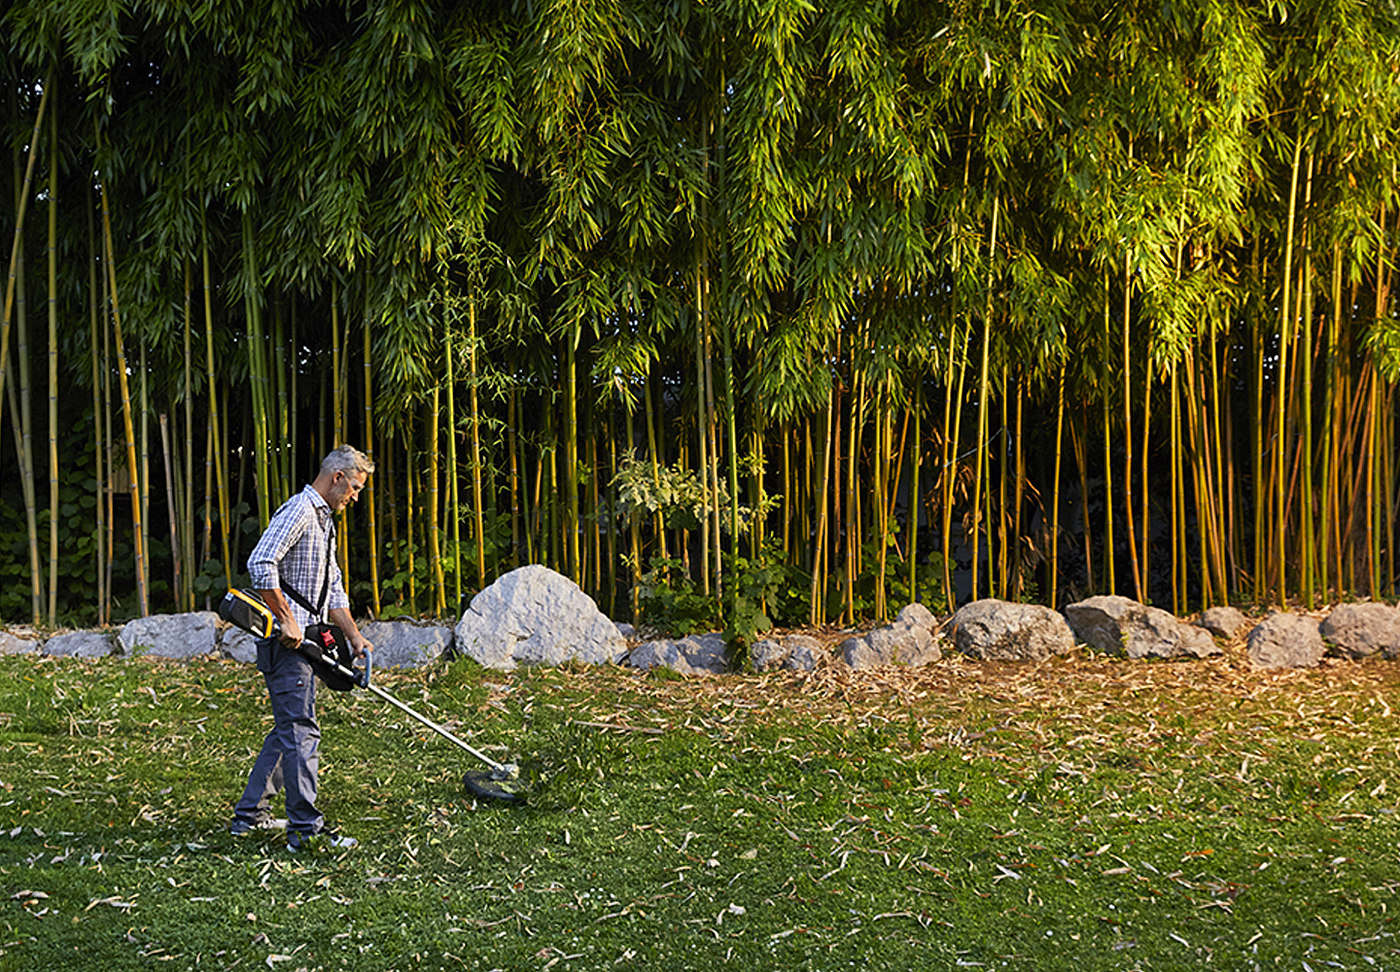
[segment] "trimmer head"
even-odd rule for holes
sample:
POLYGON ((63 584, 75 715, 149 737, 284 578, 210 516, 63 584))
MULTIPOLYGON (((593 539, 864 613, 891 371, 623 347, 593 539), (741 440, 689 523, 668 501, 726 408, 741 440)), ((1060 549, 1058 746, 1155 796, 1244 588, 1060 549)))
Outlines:
POLYGON ((504 802, 522 804, 526 802, 526 795, 523 789, 517 789, 515 785, 519 782, 518 768, 508 765, 515 773, 506 778, 500 777, 497 771, 475 770, 465 773, 463 779, 464 787, 474 795, 480 798, 504 802))

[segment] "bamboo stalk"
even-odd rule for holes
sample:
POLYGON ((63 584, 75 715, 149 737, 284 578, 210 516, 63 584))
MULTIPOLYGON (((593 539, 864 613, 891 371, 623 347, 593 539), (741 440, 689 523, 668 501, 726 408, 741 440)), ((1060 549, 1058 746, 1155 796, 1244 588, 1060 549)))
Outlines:
MULTIPOLYGON (((374 424, 374 402, 372 372, 372 330, 369 317, 367 295, 361 295, 365 300, 366 310, 362 317, 362 350, 363 422, 362 432, 366 455, 373 456, 375 447, 374 424)), ((367 516, 371 607, 374 617, 380 617, 382 612, 377 511, 377 492, 371 475, 363 491, 367 516)))
POLYGON ((507 398, 507 421, 506 430, 508 494, 510 507, 509 512, 511 531, 511 566, 519 566, 522 540, 521 527, 521 505, 520 498, 527 486, 522 479, 523 473, 519 460, 516 427, 518 422, 518 388, 512 385, 509 390, 507 398))
MULTIPOLYGON (((26 257, 21 243, 17 264, 16 304, 14 310, 14 324, 17 340, 18 392, 13 381, 6 392, 10 401, 17 456, 17 463, 25 506, 25 518, 30 568, 30 592, 32 624, 39 625, 43 617, 45 589, 43 563, 40 553, 37 514, 37 490, 35 478, 31 401, 31 381, 26 290, 26 257)), ((18 192, 22 185, 19 175, 19 158, 15 156, 15 187, 18 192)))
POLYGON ((469 363, 473 493, 474 525, 477 548, 476 563, 479 587, 485 588, 486 582, 486 572, 483 497, 484 492, 483 473, 483 461, 480 438, 480 423, 478 353, 478 341, 475 298, 469 305, 469 363))
POLYGON ((184 470, 181 512, 179 519, 183 544, 182 555, 186 568, 181 593, 186 611, 195 610, 193 578, 195 570, 194 519, 194 460, 195 440, 193 411, 192 316, 192 297, 189 259, 185 256, 182 260, 183 331, 182 341, 184 434, 184 470))
POLYGON ((577 584, 581 585, 585 582, 582 570, 580 499, 578 444, 579 428, 577 386, 577 348, 581 339, 582 323, 574 320, 565 336, 564 390, 565 400, 565 426, 563 430, 565 491, 563 552, 568 576, 577 584))
POLYGON ((830 512, 828 504, 829 475, 833 446, 833 420, 835 404, 835 383, 828 392, 824 426, 822 462, 816 505, 817 513, 816 527, 813 534, 812 575, 809 603, 809 623, 816 625, 826 624, 826 613, 824 599, 825 586, 823 582, 824 568, 827 562, 826 537, 830 512))
POLYGON ((49 436, 48 463, 49 489, 49 555, 47 617, 50 627, 57 627, 57 601, 59 566, 59 530, 60 512, 58 430, 58 363, 59 359, 57 325, 58 316, 57 255, 58 141, 57 110, 50 117, 50 155, 49 162, 47 247, 48 405, 47 423, 49 436))
MULTIPOLYGON (((858 444, 862 432, 865 385, 863 372, 853 374, 853 388, 849 400, 845 461, 845 517, 843 535, 845 546, 843 558, 843 599, 841 617, 843 624, 852 625, 855 620, 855 586, 859 571, 860 521, 857 490, 858 444)), ((853 339, 852 348, 854 354, 855 343, 853 339)))
MULTIPOLYGON (((1104 540, 1104 563, 1108 594, 1116 595, 1116 556, 1114 531, 1112 459, 1111 450, 1112 438, 1110 424, 1110 404, 1107 387, 1102 392, 1102 406, 1101 411, 1104 473, 1105 517, 1104 540)), ((1103 324, 1106 343, 1111 341, 1110 296, 1109 280, 1105 276, 1103 324)))
MULTIPOLYGON (((1096 590, 1093 554, 1092 529, 1089 504, 1089 486, 1087 458, 1088 415, 1081 415, 1085 430, 1081 436, 1074 421, 1070 422, 1071 443, 1074 451, 1080 484, 1080 494, 1083 529, 1083 544, 1088 586, 1090 590, 1096 590)), ((1081 402, 1081 409, 1087 413, 1087 407, 1081 402)))
POLYGON ((184 582, 178 535, 179 516, 176 501, 177 491, 173 474, 173 466, 171 458, 171 437, 169 433, 167 413, 163 412, 159 415, 159 425, 162 445, 165 477, 167 490, 167 506, 170 534, 173 580, 173 591, 182 591, 184 582))
POLYGON ((1184 501, 1182 479, 1182 457, 1179 373, 1177 362, 1173 360, 1169 366, 1169 463, 1171 539, 1171 584, 1173 613, 1180 615, 1184 612, 1185 584, 1183 553, 1184 547, 1184 501))
POLYGON ((910 487, 908 497, 907 554, 909 599, 911 603, 920 603, 917 568, 922 504, 920 475, 922 460, 922 444, 923 440, 921 424, 924 394, 922 375, 914 375, 914 400, 909 412, 908 423, 912 428, 910 466, 910 487))
POLYGON ((203 288, 203 306, 205 329, 206 366, 209 392, 209 435, 213 443, 214 476, 218 500, 220 545, 225 585, 232 587, 232 570, 229 537, 229 494, 224 465, 224 439, 221 435, 218 382, 215 364, 214 339, 214 325, 212 313, 212 284, 206 220, 202 210, 200 219, 201 237, 201 261, 203 288))
POLYGON ((976 600, 979 596, 980 536, 982 516, 982 498, 985 460, 988 447, 987 438, 989 419, 989 384, 988 380, 989 358, 992 329, 991 321, 995 256, 997 241, 999 213, 999 194, 995 194, 988 250, 988 268, 978 380, 978 408, 976 446, 976 468, 973 493, 971 599, 976 600))
POLYGON ((90 353, 90 373, 92 388, 92 402, 94 457, 96 578, 97 582, 97 619, 99 625, 105 624, 108 612, 107 564, 104 540, 106 532, 106 479, 105 460, 110 458, 103 432, 103 373, 99 351, 103 301, 97 269, 101 256, 97 242, 90 186, 85 186, 85 210, 87 234, 87 252, 90 353))
POLYGON ((1124 431, 1124 469, 1123 484, 1124 488, 1129 566, 1136 598, 1140 602, 1146 601, 1137 543, 1137 531, 1134 512, 1133 474, 1134 450, 1132 417, 1130 324, 1131 318, 1131 259, 1129 255, 1124 256, 1124 286, 1121 329, 1123 413, 1124 431))
POLYGON ((1283 266, 1283 291, 1281 301, 1278 378, 1276 391, 1275 420, 1277 439, 1275 446, 1275 501, 1277 509, 1275 528, 1275 565, 1277 584, 1277 604, 1287 606, 1286 553, 1287 519, 1284 513, 1286 506, 1286 470, 1285 449, 1287 392, 1288 352, 1293 317, 1290 288, 1292 283, 1293 245, 1299 172, 1301 159, 1302 137, 1299 133, 1294 140, 1294 153, 1292 161, 1287 223, 1284 241, 1283 266))
MULTIPOLYGON (((959 358, 957 352, 959 327, 955 317, 950 323, 949 349, 945 382, 943 427, 945 431, 942 444, 940 473, 941 493, 941 519, 940 528, 943 558, 942 569, 945 603, 950 611, 957 606, 956 590, 952 578, 953 549, 952 540, 952 513, 962 418, 964 383, 968 369, 965 364, 957 369, 956 393, 953 389, 955 360, 959 358)), ((970 337, 970 325, 965 332, 970 337)))
POLYGON ((113 341, 117 354, 117 371, 122 408, 133 522, 133 540, 139 613, 143 617, 150 613, 147 585, 147 566, 136 450, 135 426, 128 380, 128 367, 124 349, 112 239, 111 222, 106 179, 98 181, 102 204, 102 221, 107 269, 110 282, 109 294, 113 331, 113 341))
POLYGON ((32 134, 28 143, 29 149, 23 179, 20 185, 16 204, 15 225, 5 293, 3 315, 0 319, 0 391, 3 391, 9 359, 9 346, 11 318, 19 274, 25 216, 31 191, 32 177, 39 146, 46 106, 54 83, 54 72, 52 67, 43 87, 32 134))
MULTIPOLYGON (((457 424, 455 390, 454 347, 452 339, 452 316, 444 314, 444 353, 447 402, 448 484, 449 488, 448 503, 452 557, 453 591, 453 613, 461 610, 463 591, 461 561, 461 523, 457 442, 457 424)), ((475 437, 475 407, 472 411, 473 433, 475 437)), ((480 507, 479 495, 474 505, 480 507)))
POLYGON ((1301 460, 1302 489, 1299 506, 1301 515, 1299 529, 1302 545, 1300 585, 1304 596, 1304 606, 1309 610, 1315 609, 1315 544, 1313 514, 1313 430, 1312 426, 1313 404, 1312 279, 1311 241, 1312 231, 1311 208, 1315 153, 1309 151, 1304 204, 1303 257, 1299 273, 1302 278, 1300 317, 1302 326, 1302 395, 1297 407, 1302 427, 1301 460))
POLYGON ((1057 387, 1056 416, 1056 429, 1054 445, 1054 466, 1051 495, 1051 543, 1049 597, 1049 606, 1055 608, 1058 604, 1060 512, 1060 489, 1061 479, 1063 434, 1065 407, 1065 377, 1066 365, 1062 363, 1059 372, 1057 387))
POLYGON ((441 554, 439 505, 440 501, 440 393, 438 385, 434 384, 430 392, 427 418, 424 424, 425 445, 428 457, 427 479, 429 484, 426 503, 428 514, 426 527, 428 535, 428 562, 433 584, 433 608, 435 616, 441 617, 445 614, 446 604, 445 582, 441 554))
POLYGON ((260 303, 257 291, 259 276, 256 266, 256 252, 251 218, 246 209, 242 214, 243 257, 245 264, 246 283, 243 295, 249 340, 248 349, 251 405, 253 422, 253 450, 255 489, 260 528, 265 530, 272 511, 271 484, 269 480, 269 438, 268 395, 265 359, 265 342, 262 330, 260 303))

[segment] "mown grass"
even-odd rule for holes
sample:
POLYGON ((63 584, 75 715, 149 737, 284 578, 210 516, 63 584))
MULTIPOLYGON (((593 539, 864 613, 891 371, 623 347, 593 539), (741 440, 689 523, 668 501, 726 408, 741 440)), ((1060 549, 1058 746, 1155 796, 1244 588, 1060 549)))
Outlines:
POLYGON ((1249 969, 1400 968, 1395 930, 1400 667, 1379 661, 1283 675, 1250 672, 1240 660, 1154 666, 1077 657, 1021 668, 949 661, 919 673, 789 675, 686 681, 608 670, 493 673, 465 664, 382 677, 384 687, 503 758, 520 760, 537 783, 526 808, 476 804, 460 785, 471 758, 365 693, 321 693, 323 810, 363 844, 352 852, 290 857, 277 834, 232 838, 224 827, 268 722, 258 677, 236 663, 0 658, 0 969, 724 969, 1249 969))

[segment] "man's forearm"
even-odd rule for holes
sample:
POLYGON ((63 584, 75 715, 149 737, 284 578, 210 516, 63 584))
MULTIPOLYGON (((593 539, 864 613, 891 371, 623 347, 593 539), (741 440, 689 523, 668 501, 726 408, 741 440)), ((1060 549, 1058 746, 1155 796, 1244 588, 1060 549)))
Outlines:
POLYGON ((292 614, 290 607, 280 589, 259 589, 258 592, 268 606, 277 620, 282 634, 281 640, 291 646, 299 645, 302 635, 302 630, 292 614))
POLYGON ((372 645, 363 635, 358 628, 348 608, 333 608, 328 611, 329 619, 343 631, 348 642, 355 650, 356 655, 372 650, 372 645))

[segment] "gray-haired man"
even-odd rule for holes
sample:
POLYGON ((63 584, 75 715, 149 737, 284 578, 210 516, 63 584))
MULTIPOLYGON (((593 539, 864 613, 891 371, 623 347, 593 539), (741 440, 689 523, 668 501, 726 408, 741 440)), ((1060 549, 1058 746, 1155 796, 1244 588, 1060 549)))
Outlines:
POLYGON ((282 788, 286 791, 288 849, 295 853, 316 835, 331 847, 352 848, 357 841, 325 827, 324 817, 316 807, 320 731, 315 712, 315 678, 312 666, 297 648, 308 625, 328 621, 341 628, 357 659, 373 649, 352 618, 340 570, 334 556, 334 514, 354 502, 374 468, 373 460, 352 446, 342 445, 326 456, 314 481, 278 509, 248 559, 249 578, 278 620, 281 638, 258 642, 258 667, 265 677, 274 718, 229 828, 236 835, 281 824, 269 815, 269 799, 282 788))

